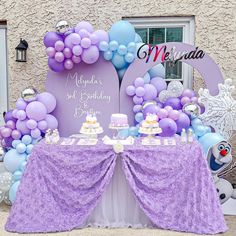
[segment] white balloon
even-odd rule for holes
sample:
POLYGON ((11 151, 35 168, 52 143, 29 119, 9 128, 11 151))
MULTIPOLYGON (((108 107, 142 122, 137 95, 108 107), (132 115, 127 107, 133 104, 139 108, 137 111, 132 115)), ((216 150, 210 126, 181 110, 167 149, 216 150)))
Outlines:
POLYGON ((159 94, 158 99, 159 97, 159 101, 163 103, 167 101, 166 100, 170 97, 171 97, 170 92, 166 90, 162 90, 159 94))
POLYGON ((7 192, 10 188, 13 182, 12 175, 10 172, 4 172, 0 174, 0 190, 4 191, 2 192, 7 192))
POLYGON ((0 192, 0 204, 4 199, 4 193, 1 189, 0 192))
POLYGON ((172 81, 171 81, 168 86, 167 89, 170 93, 172 97, 177 97, 181 96, 182 93, 184 89, 183 85, 180 81, 176 80, 172 81))

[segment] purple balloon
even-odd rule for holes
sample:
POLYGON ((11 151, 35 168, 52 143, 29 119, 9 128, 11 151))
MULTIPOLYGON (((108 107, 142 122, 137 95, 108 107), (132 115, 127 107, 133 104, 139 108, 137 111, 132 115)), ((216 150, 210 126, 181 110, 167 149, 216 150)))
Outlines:
POLYGON ((81 46, 79 45, 77 45, 73 47, 72 51, 74 55, 79 56, 82 54, 83 50, 81 46))
POLYGON ((143 98, 145 101, 151 100, 154 100, 157 96, 157 91, 155 87, 151 84, 145 84, 144 86, 145 92, 145 96, 144 94, 143 98))
POLYGON ((143 87, 145 83, 144 82, 143 78, 139 77, 135 79, 134 83, 135 87, 143 87))
POLYGON ((39 121, 38 124, 38 129, 40 129, 42 131, 46 130, 48 126, 46 120, 41 120, 43 121, 39 121))
POLYGON ((18 110, 17 114, 17 118, 20 120, 25 120, 26 118, 26 112, 23 110, 18 110))
POLYGON ((145 117, 148 115, 146 114, 158 114, 158 113, 160 109, 160 107, 154 104, 151 104, 145 107, 143 112, 145 117))
POLYGON ((1 130, 1 136, 5 138, 7 138, 11 136, 12 130, 9 128, 5 127, 5 128, 1 130))
POLYGON ((191 102, 190 98, 185 96, 186 97, 182 97, 181 100, 181 104, 184 105, 191 102))
POLYGON ((27 103, 21 98, 19 98, 16 103, 16 108, 19 110, 25 110, 25 109, 27 105, 27 103))
POLYGON ((73 63, 77 64, 81 62, 82 60, 80 56, 77 56, 73 55, 72 58, 73 63))
POLYGON ((58 41, 63 41, 63 39, 60 35, 55 32, 48 32, 44 37, 44 44, 47 48, 50 47, 54 47, 55 43, 58 41))
POLYGON ((65 58, 71 58, 72 56, 72 52, 70 48, 65 48, 63 51, 65 58))
POLYGON ((6 126, 11 129, 13 130, 17 127, 15 127, 15 122, 12 120, 10 120, 6 122, 6 126))
POLYGON ((163 78, 159 77, 156 77, 152 78, 150 83, 156 88, 158 96, 159 94, 162 90, 166 90, 167 86, 167 84, 165 80, 163 78))
POLYGON ((96 44, 100 41, 99 40, 96 34, 95 33, 91 33, 93 34, 89 34, 91 35, 89 36, 92 44, 96 44))
POLYGON ((192 97, 191 100, 191 102, 196 103, 198 103, 198 98, 196 97, 192 97))
POLYGON ((195 96, 195 92, 191 89, 185 89, 182 94, 182 97, 187 97, 191 98, 195 96))
POLYGON ((38 128, 34 128, 36 129, 31 130, 31 134, 32 138, 36 139, 40 137, 41 136, 41 132, 38 128))
POLYGON ((177 131, 179 134, 182 130, 183 129, 188 129, 190 125, 190 120, 188 116, 189 115, 185 115, 187 114, 181 112, 179 115, 178 121, 177 119, 176 121, 177 127, 177 131))
POLYGON ((157 105, 161 108, 165 107, 164 106, 161 102, 158 102, 157 105))
POLYGON ((89 33, 86 29, 82 29, 80 30, 79 30, 78 34, 79 34, 81 38, 88 38, 89 37, 89 33))
POLYGON ((63 50, 65 46, 63 42, 64 41, 57 41, 55 44, 55 50, 59 52, 63 51, 63 50))
POLYGON ((142 104, 143 100, 143 98, 141 97, 139 97, 135 95, 133 98, 133 100, 134 104, 138 105, 142 104))
POLYGON ((161 132, 160 136, 165 137, 170 137, 174 135, 175 133, 176 135, 177 130, 177 126, 175 122, 171 119, 169 118, 165 118, 161 120, 160 119, 159 124, 159 125, 162 130, 162 134, 161 132))
POLYGON ((145 92, 145 89, 143 87, 139 87, 137 88, 136 88, 135 92, 137 96, 141 97, 144 96, 145 92))
POLYGON ((74 46, 80 44, 81 39, 80 35, 76 33, 73 33, 69 35, 65 38, 65 46, 72 49, 74 46))
POLYGON ((44 104, 38 101, 34 101, 30 103, 29 103, 26 108, 26 113, 29 119, 34 119, 32 120, 39 121, 45 119, 46 113, 47 115, 47 110, 44 104))
POLYGON ((64 61, 64 54, 61 52, 56 52, 55 56, 55 60, 60 63, 64 61))
POLYGON ((48 129, 52 129, 52 130, 57 128, 58 126, 58 122, 56 118, 52 115, 48 114, 48 116, 47 114, 45 120, 47 123, 48 129))
POLYGON ((10 110, 7 112, 6 113, 4 117, 4 121, 6 122, 10 120, 13 120, 15 123, 17 121, 16 117, 13 116, 13 111, 15 111, 16 114, 17 110, 15 109, 16 110, 10 110))
POLYGON ((135 94, 135 90, 136 90, 134 86, 132 85, 131 85, 127 87, 126 90, 126 94, 129 96, 134 96, 135 94))
POLYGON ((165 106, 170 106, 174 109, 177 110, 182 109, 181 103, 179 98, 171 97, 170 99, 169 97, 165 103, 165 106))
POLYGON ((91 45, 91 40, 88 38, 83 38, 81 41, 81 46, 84 48, 89 48, 91 45))
POLYGON ((64 63, 64 67, 68 70, 71 70, 73 68, 74 64, 72 60, 70 59, 66 59, 64 63))
POLYGON ((46 50, 46 52, 47 56, 53 58, 55 56, 56 50, 52 47, 48 47, 46 50))
POLYGON ((26 123, 27 128, 28 128, 32 130, 36 128, 37 126, 37 122, 35 120, 31 119, 29 119, 26 123))
POLYGON ((21 135, 30 134, 30 128, 29 130, 27 126, 26 125, 26 124, 28 120, 27 119, 23 121, 18 120, 16 123, 16 126, 17 130, 18 130, 23 134, 21 135))
POLYGON ((13 138, 11 137, 6 138, 4 139, 4 143, 5 145, 3 146, 8 147, 10 148, 12 145, 13 138))
POLYGON ((134 105, 133 110, 134 113, 140 112, 142 109, 142 105, 134 105))
POLYGON ((21 132, 18 130, 13 130, 11 136, 14 140, 19 140, 21 137, 21 132))
POLYGON ((87 49, 84 49, 84 50, 82 54, 82 59, 85 63, 89 64, 93 64, 94 63, 98 60, 99 56, 99 51, 97 47, 98 46, 92 46, 87 49))
POLYGON ((173 110, 169 111, 168 117, 174 120, 178 120, 180 115, 180 112, 176 110, 173 110))
POLYGON ((99 41, 98 43, 102 41, 110 42, 109 41, 109 37, 107 32, 103 30, 98 30, 93 33, 97 36, 97 37, 99 41))
POLYGON ((64 69, 64 64, 62 63, 57 62, 54 58, 49 58, 48 60, 48 64, 50 69, 56 72, 60 72, 64 71, 65 67, 64 69))
POLYGON ((37 95, 37 100, 43 104, 46 108, 47 109, 47 113, 51 113, 56 107, 56 100, 55 96, 48 92, 44 92, 37 95))
POLYGON ((173 110, 174 109, 170 106, 166 106, 163 108, 169 112, 173 110))
POLYGON ((86 30, 90 33, 93 33, 94 29, 93 31, 93 27, 89 22, 85 21, 82 21, 78 23, 75 27, 75 32, 78 33, 81 29, 85 29, 86 30))
POLYGON ((167 117, 168 117, 168 111, 162 108, 158 110, 160 111, 157 112, 157 114, 159 118, 159 119, 163 119, 167 117))

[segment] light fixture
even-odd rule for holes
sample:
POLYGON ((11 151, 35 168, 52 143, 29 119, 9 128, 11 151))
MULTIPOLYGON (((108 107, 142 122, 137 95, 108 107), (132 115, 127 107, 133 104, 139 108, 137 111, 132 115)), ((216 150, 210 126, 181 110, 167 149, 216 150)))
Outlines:
POLYGON ((22 39, 21 37, 19 45, 15 48, 16 50, 16 61, 19 62, 24 62, 28 61, 25 59, 27 59, 26 54, 28 46, 28 44, 26 40, 22 40, 22 39))

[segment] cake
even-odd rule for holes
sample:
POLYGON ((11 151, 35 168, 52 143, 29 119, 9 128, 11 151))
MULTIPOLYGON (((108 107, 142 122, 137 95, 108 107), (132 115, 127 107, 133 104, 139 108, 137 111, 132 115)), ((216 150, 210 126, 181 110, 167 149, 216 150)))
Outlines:
POLYGON ((126 114, 116 113, 118 114, 112 114, 110 120, 110 126, 108 127, 113 128, 127 128, 129 127, 128 122, 128 118, 126 114))
POLYGON ((156 114, 147 114, 146 119, 144 121, 143 120, 139 129, 139 132, 145 134, 157 134, 162 132, 162 129, 159 127, 158 118, 156 114))
POLYGON ((85 134, 99 134, 103 132, 103 129, 97 121, 97 119, 95 115, 93 114, 89 114, 86 116, 86 120, 82 125, 81 130, 80 128, 80 133, 85 134))

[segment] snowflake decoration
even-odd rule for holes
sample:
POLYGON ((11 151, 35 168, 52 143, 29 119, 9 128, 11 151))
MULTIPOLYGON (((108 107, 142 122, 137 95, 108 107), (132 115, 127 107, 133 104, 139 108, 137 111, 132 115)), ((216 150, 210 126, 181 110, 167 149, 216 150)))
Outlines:
POLYGON ((199 102, 205 106, 205 112, 199 116, 205 125, 208 125, 214 128, 215 132, 220 133, 227 141, 231 138, 235 129, 236 131, 236 100, 232 96, 232 92, 236 89, 232 84, 232 79, 227 79, 224 84, 219 84, 218 86, 219 90, 219 94, 215 96, 210 95, 208 89, 201 88, 198 93, 199 93, 199 102))

